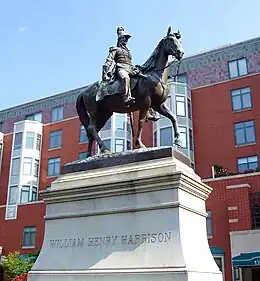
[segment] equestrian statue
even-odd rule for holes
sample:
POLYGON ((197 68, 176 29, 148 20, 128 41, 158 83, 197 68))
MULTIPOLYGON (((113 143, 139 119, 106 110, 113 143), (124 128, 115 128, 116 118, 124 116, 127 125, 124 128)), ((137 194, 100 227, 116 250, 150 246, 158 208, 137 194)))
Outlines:
POLYGON ((181 35, 179 31, 172 33, 169 26, 166 37, 162 38, 153 52, 146 62, 142 65, 133 66, 131 53, 127 46, 128 41, 131 35, 126 32, 123 27, 118 27, 117 32, 118 38, 117 45, 109 48, 109 53, 105 62, 102 68, 102 78, 101 82, 98 81, 90 85, 79 93, 76 103, 76 109, 81 123, 85 128, 89 141, 87 157, 92 156, 92 145, 96 140, 102 154, 109 151, 108 150, 98 134, 114 112, 130 114, 130 120, 132 126, 132 112, 139 111, 139 116, 138 129, 135 142, 136 148, 146 148, 142 142, 142 134, 144 123, 148 121, 158 121, 157 113, 169 118, 173 125, 174 131, 175 145, 181 146, 180 135, 176 117, 167 106, 165 102, 168 97, 167 85, 168 75, 168 58, 170 55, 181 62, 184 52, 180 41, 181 35))

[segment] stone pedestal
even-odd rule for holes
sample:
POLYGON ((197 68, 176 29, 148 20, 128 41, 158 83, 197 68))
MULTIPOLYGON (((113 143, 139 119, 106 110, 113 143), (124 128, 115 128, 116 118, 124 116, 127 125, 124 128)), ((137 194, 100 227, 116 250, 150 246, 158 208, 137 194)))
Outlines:
POLYGON ((63 170, 63 174, 53 183, 50 191, 43 192, 42 197, 47 204, 44 241, 41 252, 29 276, 29 280, 37 281, 70 280, 109 281, 134 280, 165 281, 169 280, 180 281, 222 281, 222 276, 211 254, 207 239, 205 202, 211 191, 210 187, 202 183, 200 179, 189 166, 189 161, 185 156, 170 148, 163 148, 113 157, 108 159, 99 159, 66 166, 63 170))

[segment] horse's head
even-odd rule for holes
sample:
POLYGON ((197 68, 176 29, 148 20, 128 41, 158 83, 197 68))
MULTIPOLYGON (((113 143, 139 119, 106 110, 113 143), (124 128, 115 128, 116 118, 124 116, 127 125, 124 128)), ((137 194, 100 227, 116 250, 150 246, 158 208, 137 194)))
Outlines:
POLYGON ((176 59, 181 60, 184 54, 184 50, 183 49, 180 41, 181 37, 181 35, 179 31, 174 33, 171 32, 171 27, 169 27, 167 32, 167 36, 165 38, 165 50, 169 56, 170 55, 171 55, 175 57, 176 59))

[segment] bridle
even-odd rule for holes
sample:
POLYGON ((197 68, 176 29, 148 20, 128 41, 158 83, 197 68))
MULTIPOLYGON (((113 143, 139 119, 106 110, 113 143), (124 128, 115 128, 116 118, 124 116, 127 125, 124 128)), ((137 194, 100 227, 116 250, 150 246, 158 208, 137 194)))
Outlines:
MULTIPOLYGON (((132 132, 132 138, 134 138, 134 127, 133 123, 132 114, 131 112, 128 113, 130 120, 130 124, 132 132)), ((164 90, 162 95, 164 95, 164 92, 166 89, 167 84, 166 84, 157 77, 151 73, 149 74, 160 81, 159 82, 162 86, 164 90)), ((174 78, 178 76, 179 74, 180 67, 182 60, 179 60, 179 62, 177 66, 177 70, 175 75, 171 76, 168 76, 168 78, 174 78)), ((159 69, 155 69, 151 72, 158 72, 166 69, 169 68, 170 64, 169 62, 164 68, 159 69)), ((176 57, 175 56, 173 62, 175 62, 177 61, 176 57)), ((169 46, 171 50, 173 49, 171 48, 173 47, 169 46)))

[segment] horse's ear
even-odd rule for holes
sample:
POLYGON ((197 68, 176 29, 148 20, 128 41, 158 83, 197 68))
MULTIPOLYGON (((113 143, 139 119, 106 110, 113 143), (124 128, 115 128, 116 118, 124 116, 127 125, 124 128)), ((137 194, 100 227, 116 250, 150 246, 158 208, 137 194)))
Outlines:
POLYGON ((171 33, 171 26, 168 27, 167 35, 168 37, 171 33))

